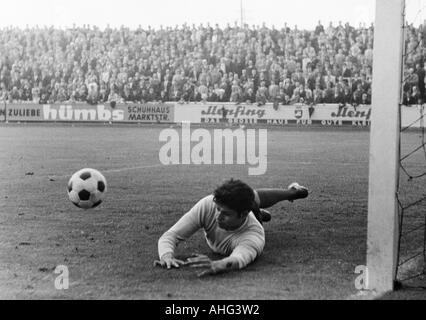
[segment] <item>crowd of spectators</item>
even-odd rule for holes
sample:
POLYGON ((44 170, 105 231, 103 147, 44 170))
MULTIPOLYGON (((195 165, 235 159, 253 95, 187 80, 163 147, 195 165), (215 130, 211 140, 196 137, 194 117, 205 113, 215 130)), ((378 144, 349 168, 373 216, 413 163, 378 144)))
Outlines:
MULTIPOLYGON (((370 104, 373 54, 373 26, 361 25, 357 28, 341 23, 324 26, 319 22, 313 31, 307 31, 285 25, 280 29, 264 26, 240 27, 236 24, 221 28, 217 25, 189 25, 131 30, 125 27, 100 29, 92 26, 75 27, 66 29, 48 28, 0 28, 0 100, 9 102, 30 101, 38 103, 69 102, 86 102, 94 104, 102 102, 195 101, 250 103, 262 105, 268 102, 284 105, 298 103, 314 104, 327 103, 352 104, 370 104)), ((407 38, 406 79, 404 86, 404 99, 408 103, 419 103, 425 98, 423 28, 406 27, 407 38)))

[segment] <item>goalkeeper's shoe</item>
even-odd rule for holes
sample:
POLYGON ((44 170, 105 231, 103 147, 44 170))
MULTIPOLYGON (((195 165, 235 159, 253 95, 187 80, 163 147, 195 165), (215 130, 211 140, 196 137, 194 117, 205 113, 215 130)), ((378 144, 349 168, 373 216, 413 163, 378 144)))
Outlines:
POLYGON ((261 222, 269 222, 271 219, 271 213, 268 211, 264 209, 259 209, 259 213, 260 217, 259 217, 261 222))
POLYGON ((295 200, 305 198, 308 196, 309 192, 307 188, 298 184, 296 181, 288 186, 288 189, 294 190, 295 191, 294 196, 291 200, 288 201, 292 202, 295 200))

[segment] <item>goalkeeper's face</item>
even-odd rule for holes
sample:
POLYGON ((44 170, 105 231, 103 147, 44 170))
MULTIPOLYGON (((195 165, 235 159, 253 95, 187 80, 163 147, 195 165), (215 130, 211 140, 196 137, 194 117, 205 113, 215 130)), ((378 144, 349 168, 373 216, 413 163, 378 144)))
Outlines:
POLYGON ((247 214, 245 213, 239 213, 236 211, 231 209, 225 205, 216 202, 216 220, 218 224, 218 226, 222 229, 230 231, 238 229, 244 222, 246 220, 247 214))

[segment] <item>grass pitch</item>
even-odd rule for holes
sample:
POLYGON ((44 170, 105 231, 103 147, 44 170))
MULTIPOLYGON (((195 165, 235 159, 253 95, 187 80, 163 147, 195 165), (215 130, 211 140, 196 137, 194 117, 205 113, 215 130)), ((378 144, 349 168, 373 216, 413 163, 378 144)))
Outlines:
MULTIPOLYGON (((161 165, 158 155, 163 142, 159 142, 159 133, 168 126, 134 126, 9 124, 0 126, 0 290, 0 298, 7 299, 311 299, 346 299, 357 293, 354 283, 356 266, 365 264, 367 216, 369 131, 357 128, 268 128, 268 169, 264 176, 248 176, 248 165, 161 165), (312 194, 305 200, 280 203, 271 208, 272 221, 265 224, 266 244, 263 256, 243 271, 197 279, 194 269, 165 270, 152 267, 157 255, 157 240, 177 219, 224 180, 231 177, 242 179, 255 188, 285 186, 295 181, 308 187, 312 194), (85 166, 100 170, 107 178, 108 188, 106 198, 99 208, 86 211, 77 208, 67 199, 66 186, 71 174, 85 166), (69 290, 56 290, 54 269, 58 264, 69 267, 69 290)), ((177 249, 182 258, 196 252, 219 258, 211 253, 200 231, 177 249)))

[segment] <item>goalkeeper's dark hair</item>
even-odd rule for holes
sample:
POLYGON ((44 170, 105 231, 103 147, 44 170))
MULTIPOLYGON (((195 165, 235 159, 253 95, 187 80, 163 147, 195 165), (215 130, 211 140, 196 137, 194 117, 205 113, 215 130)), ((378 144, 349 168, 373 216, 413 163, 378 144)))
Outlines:
POLYGON ((243 212, 252 210, 253 205, 255 197, 253 189, 248 185, 240 180, 235 179, 231 179, 224 182, 223 184, 216 188, 213 194, 214 196, 214 201, 220 204, 224 205, 233 210, 241 214, 243 212))

